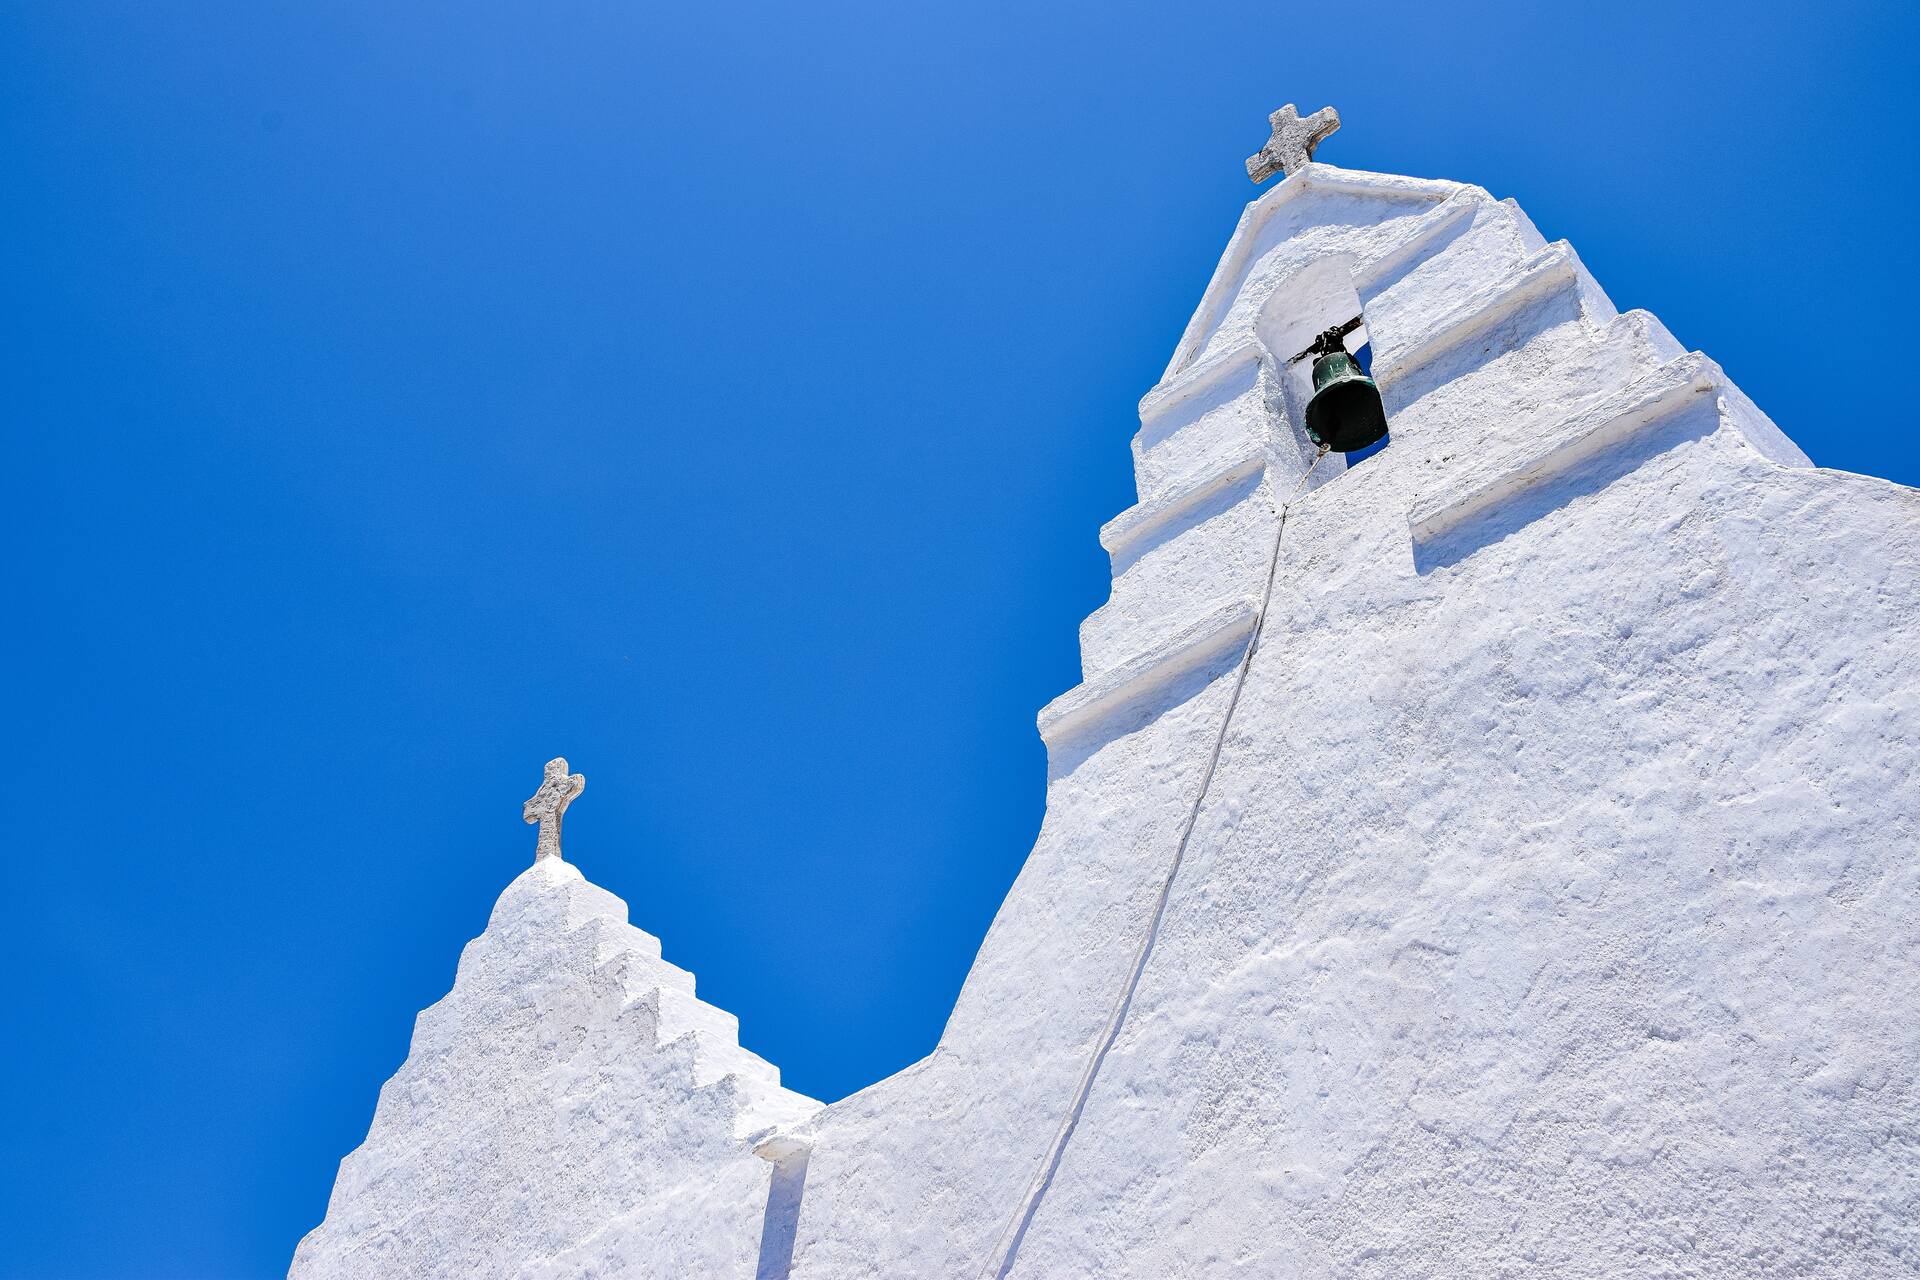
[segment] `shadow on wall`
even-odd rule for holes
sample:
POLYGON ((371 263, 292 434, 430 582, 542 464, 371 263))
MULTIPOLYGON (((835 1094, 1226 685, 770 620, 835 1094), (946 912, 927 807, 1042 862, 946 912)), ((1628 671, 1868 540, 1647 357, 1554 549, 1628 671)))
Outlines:
POLYGON ((1566 471, 1527 486, 1472 517, 1424 542, 1416 538, 1413 543, 1414 569, 1421 575, 1454 565, 1578 499, 1595 494, 1662 455, 1682 445, 1710 437, 1721 425, 1716 403, 1709 397, 1681 412, 1634 433, 1629 438, 1586 459, 1566 471))
POLYGON ((1084 725, 1049 743, 1049 783, 1070 775, 1109 742, 1142 729, 1168 712, 1206 691, 1215 682, 1238 667, 1249 631, 1242 629, 1223 634, 1221 644, 1198 651, 1166 678, 1151 682, 1112 707, 1104 707, 1088 717, 1084 725))
POLYGON ((773 1166, 755 1280, 787 1280, 791 1269, 810 1151, 806 1146, 795 1143, 781 1149, 778 1154, 771 1153, 773 1166))

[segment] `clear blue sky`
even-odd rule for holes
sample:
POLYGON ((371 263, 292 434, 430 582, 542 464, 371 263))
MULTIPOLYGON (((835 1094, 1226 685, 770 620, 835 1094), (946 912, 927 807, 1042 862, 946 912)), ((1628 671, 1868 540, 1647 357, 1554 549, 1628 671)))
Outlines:
POLYGON ((1920 483, 1913 415, 1916 22, 1908 5, 791 4, 102 4, 60 0, 0 12, 0 406, 6 431, 9 842, 0 1149, 0 1276, 245 1278, 281 1274, 406 1047, 414 1013, 445 993, 461 946, 534 849, 518 808, 556 752, 590 778, 568 821, 568 849, 804 1092, 835 1099, 927 1053, 1042 814, 1044 764, 1033 712, 1077 681, 1076 626, 1106 593, 1097 527, 1132 501, 1127 439, 1251 188, 1240 168, 1278 104, 1338 105, 1347 123, 1320 156, 1339 165, 1469 180, 1521 201, 1549 239, 1568 237, 1621 307, 1646 307, 1719 361, 1820 463, 1920 483))

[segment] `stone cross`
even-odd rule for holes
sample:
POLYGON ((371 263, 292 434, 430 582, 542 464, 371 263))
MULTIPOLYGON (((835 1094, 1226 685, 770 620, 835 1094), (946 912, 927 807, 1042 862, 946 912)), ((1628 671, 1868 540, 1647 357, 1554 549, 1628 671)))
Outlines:
POLYGON ((1290 175, 1309 163, 1316 147, 1340 128, 1339 114, 1331 107, 1324 107, 1302 120, 1294 104, 1290 103, 1270 115, 1271 136, 1261 150, 1246 159, 1246 169, 1251 180, 1257 185, 1276 173, 1290 175))
POLYGON ((529 824, 539 824, 536 861, 550 857, 561 858, 560 838, 562 817, 570 802, 584 790, 584 775, 569 775, 567 759, 560 757, 546 762, 542 784, 523 806, 523 819, 529 824))

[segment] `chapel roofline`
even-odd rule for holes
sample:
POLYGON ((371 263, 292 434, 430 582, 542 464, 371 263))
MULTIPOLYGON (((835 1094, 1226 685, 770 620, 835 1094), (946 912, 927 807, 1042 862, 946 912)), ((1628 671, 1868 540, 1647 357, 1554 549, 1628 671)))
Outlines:
POLYGON ((1230 300, 1260 231, 1280 209, 1309 192, 1347 194, 1414 205, 1438 205, 1464 193, 1476 201, 1493 201, 1493 196, 1482 188, 1459 182, 1345 169, 1315 161, 1294 172, 1245 207, 1215 269, 1160 381, 1162 388, 1186 370, 1200 354, 1230 300))

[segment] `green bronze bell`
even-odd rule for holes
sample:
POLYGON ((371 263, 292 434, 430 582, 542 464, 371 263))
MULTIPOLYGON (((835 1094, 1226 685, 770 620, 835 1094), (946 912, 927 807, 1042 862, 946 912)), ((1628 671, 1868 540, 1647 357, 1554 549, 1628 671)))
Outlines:
POLYGON ((1305 426, 1314 443, 1345 454, 1368 447, 1387 434, 1388 428, 1382 399, 1375 382, 1362 371, 1356 359, 1341 346, 1331 344, 1335 349, 1316 357, 1311 372, 1314 391, 1305 411, 1305 426))

